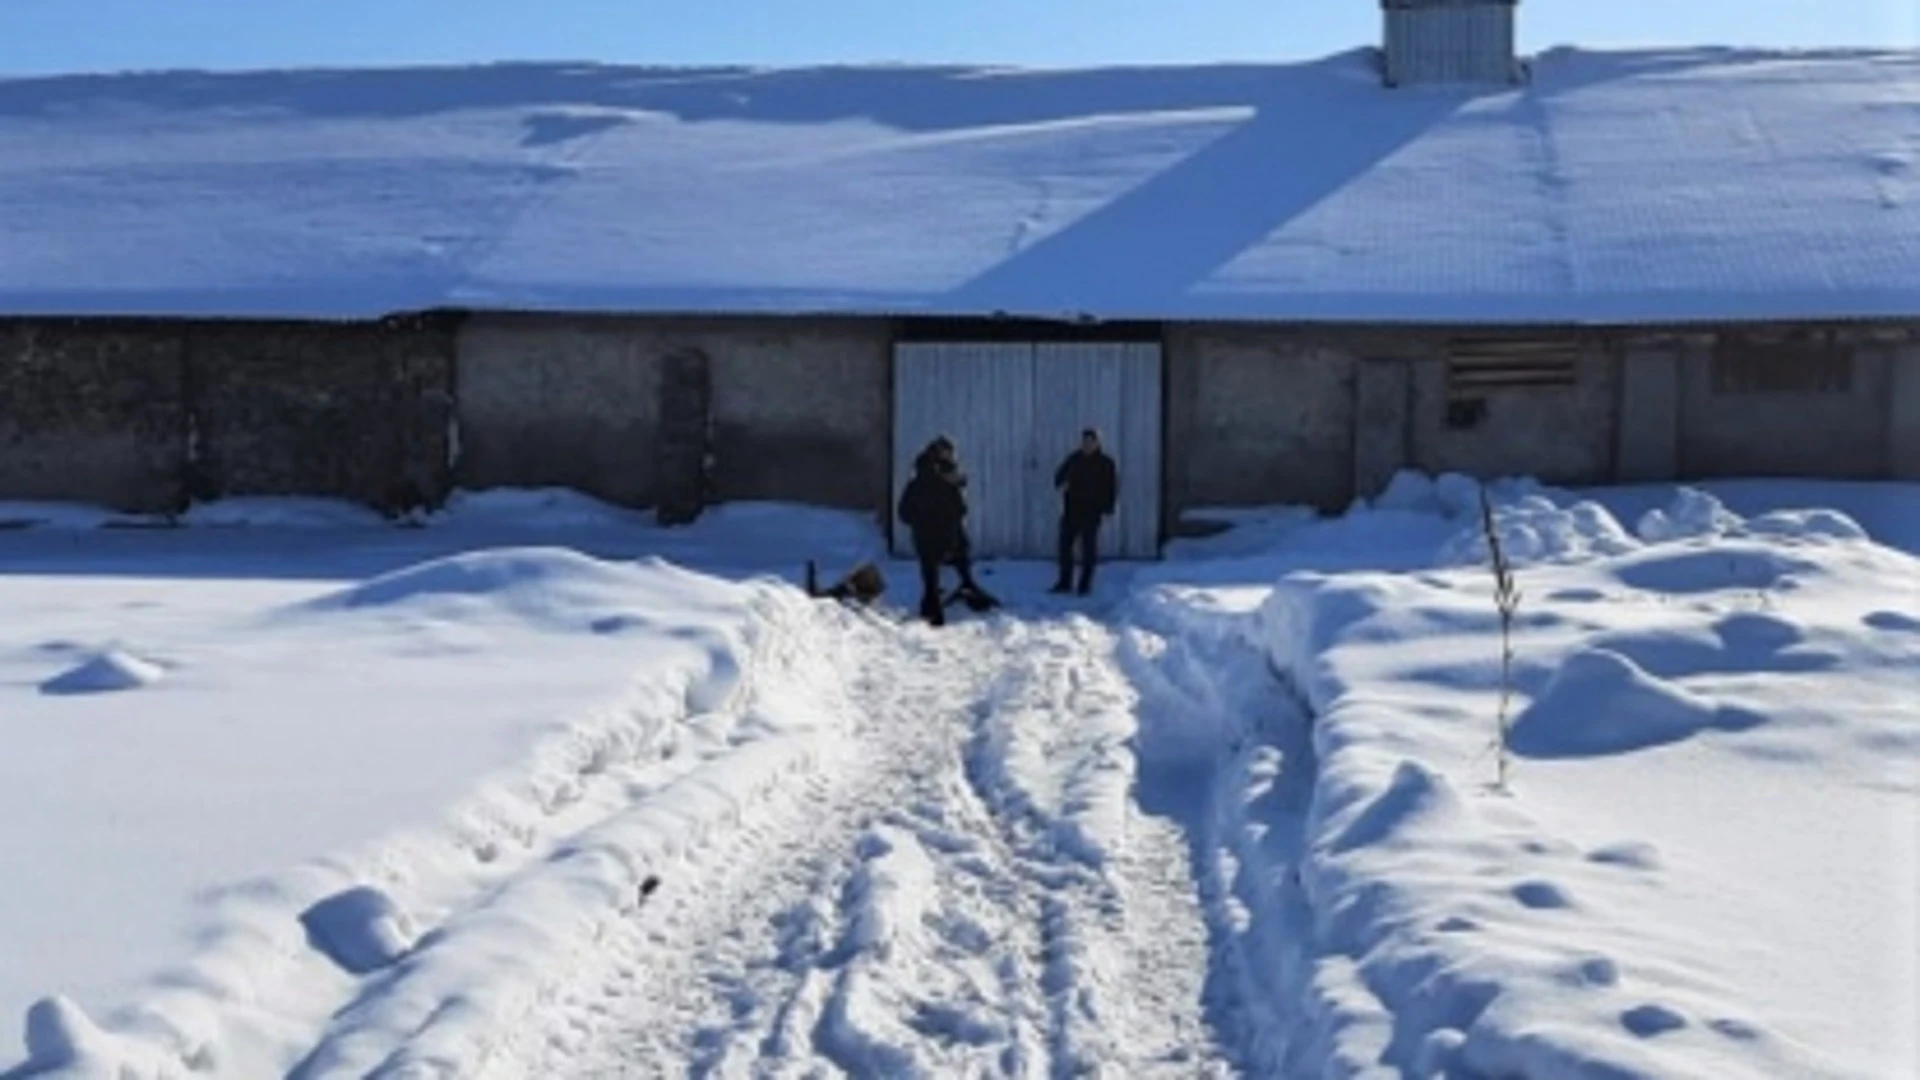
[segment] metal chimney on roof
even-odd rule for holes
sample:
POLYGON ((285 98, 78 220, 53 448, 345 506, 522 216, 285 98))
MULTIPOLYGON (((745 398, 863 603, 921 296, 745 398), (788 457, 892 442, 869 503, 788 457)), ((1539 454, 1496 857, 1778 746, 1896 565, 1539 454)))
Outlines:
POLYGON ((1384 18, 1384 80, 1388 87, 1427 83, 1514 83, 1524 76, 1516 52, 1515 15, 1518 0, 1381 0, 1384 18))

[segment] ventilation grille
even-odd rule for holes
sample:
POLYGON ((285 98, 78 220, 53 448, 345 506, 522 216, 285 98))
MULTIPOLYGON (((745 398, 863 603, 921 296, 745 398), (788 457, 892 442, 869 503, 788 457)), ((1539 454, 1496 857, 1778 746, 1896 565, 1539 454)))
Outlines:
POLYGON ((1497 390, 1570 387, 1578 382, 1579 347, 1573 343, 1493 339, 1453 341, 1450 345, 1447 360, 1447 384, 1450 397, 1470 397, 1497 390))

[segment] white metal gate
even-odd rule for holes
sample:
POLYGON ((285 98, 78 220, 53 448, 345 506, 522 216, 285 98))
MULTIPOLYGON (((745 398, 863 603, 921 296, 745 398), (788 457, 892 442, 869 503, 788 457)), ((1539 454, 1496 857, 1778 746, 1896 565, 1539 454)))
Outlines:
MULTIPOLYGON (((1060 505, 1052 480, 1056 467, 1077 446, 1082 428, 1096 427, 1118 468, 1121 490, 1115 514, 1100 533, 1103 556, 1146 560, 1158 557, 1161 480, 1161 350, 1154 343, 901 343, 894 352, 894 503, 911 477, 914 457, 938 433, 953 436, 969 478, 970 530, 980 557, 1050 559, 1055 555, 1060 505)), ((910 536, 896 525, 895 554, 910 553, 910 536)))

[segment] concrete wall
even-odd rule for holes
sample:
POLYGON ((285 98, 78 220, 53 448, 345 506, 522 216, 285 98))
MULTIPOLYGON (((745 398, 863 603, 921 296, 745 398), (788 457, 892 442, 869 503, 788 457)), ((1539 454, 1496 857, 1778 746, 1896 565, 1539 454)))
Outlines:
POLYGON ((1413 364, 1411 424, 1412 464, 1430 473, 1460 472, 1485 478, 1527 474, 1548 483, 1604 483, 1612 477, 1618 368, 1613 358, 1597 343, 1581 346, 1574 385, 1491 389, 1476 395, 1485 401, 1485 416, 1471 428, 1448 425, 1447 371, 1443 353, 1413 364))
POLYGON ((1889 396, 1889 475, 1895 479, 1920 481, 1920 345, 1908 344, 1892 351, 1890 361, 1889 374, 1891 385, 1889 396))
POLYGON ((455 482, 467 488, 565 486, 623 505, 649 505, 655 496, 660 355, 646 348, 649 339, 638 321, 543 318, 475 317, 460 327, 455 382, 460 436, 455 482))
MULTIPOLYGON (((888 503, 892 325, 884 320, 598 318, 485 315, 453 323, 424 317, 368 324, 25 320, 0 323, 0 499, 78 499, 130 510, 176 510, 190 495, 295 494, 340 496, 390 508, 437 500, 453 480, 472 487, 565 485, 626 505, 653 506, 666 468, 678 476, 691 460, 705 498, 721 501, 776 499, 883 511, 888 503), (662 407, 666 359, 694 354, 702 379, 692 437, 706 453, 667 453, 662 407), (449 418, 458 411, 457 477, 450 467, 449 418)), ((1199 506, 1298 503, 1333 509, 1378 490, 1397 468, 1539 476, 1551 482, 1652 481, 1742 475, 1920 479, 1920 326, 1847 329, 1855 357, 1845 392, 1731 393, 1713 387, 1714 332, 1584 335, 1575 385, 1484 391, 1487 413, 1474 427, 1448 425, 1444 329, 1367 331, 1179 325, 1166 328, 1166 513, 1199 506)))
POLYGON ((1892 400, 1891 349, 1866 343, 1854 348, 1850 387, 1845 392, 1717 393, 1712 380, 1713 349, 1700 344, 1686 350, 1679 369, 1680 424, 1678 474, 1685 478, 1748 477, 1794 477, 1840 479, 1880 479, 1889 476, 1889 406, 1892 400))
POLYGON ((883 508, 888 503, 891 431, 891 333, 885 323, 848 321, 738 324, 684 329, 667 335, 704 350, 711 357, 713 382, 714 494, 721 501, 759 500, 797 501, 844 508, 883 508))
POLYGON ((130 512, 170 512, 182 504, 187 429, 181 337, 140 324, 27 321, 0 326, 0 500, 84 501, 130 512))
POLYGON ((470 487, 566 485, 627 506, 652 506, 658 494, 661 375, 666 357, 690 349, 705 354, 711 377, 709 496, 717 501, 784 500, 853 508, 879 507, 886 503, 890 412, 890 330, 884 322, 793 320, 662 320, 489 316, 470 319, 460 331, 458 385, 461 447, 458 482, 470 487))
POLYGON ((1691 352, 1707 347, 1705 343, 1668 340, 1632 340, 1622 346, 1618 423, 1616 429, 1615 480, 1626 483, 1650 483, 1674 480, 1680 476, 1681 388, 1684 367, 1691 352))
POLYGON ((1354 496, 1370 498, 1385 489, 1395 472, 1407 466, 1412 460, 1411 410, 1414 406, 1413 393, 1414 361, 1398 359, 1375 359, 1370 357, 1360 361, 1356 370, 1353 479, 1352 488, 1354 496))
POLYGON ((301 495, 343 498, 390 510, 437 504, 447 492, 453 339, 451 329, 420 321, 394 324, 227 323, 194 325, 186 333, 187 374, 196 450, 189 485, 194 496, 301 495))
POLYGON ((1336 509, 1351 498, 1354 471, 1355 361, 1350 353, 1296 336, 1258 330, 1210 326, 1170 327, 1167 336, 1167 511, 1172 515, 1193 507, 1293 503, 1336 509))

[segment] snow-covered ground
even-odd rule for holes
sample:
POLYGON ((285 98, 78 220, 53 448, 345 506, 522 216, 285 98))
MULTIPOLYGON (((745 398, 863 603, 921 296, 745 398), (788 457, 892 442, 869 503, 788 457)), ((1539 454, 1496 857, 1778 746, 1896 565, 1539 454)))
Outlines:
MULTIPOLYGON (((417 527, 392 527, 328 504, 239 503, 196 509, 182 528, 107 528, 78 508, 0 507, 0 567, 0 1007, 26 1034, 15 1075, 243 1076, 1246 1075, 1897 1077, 1915 1073, 1920 891, 1920 488, 1765 484, 1564 493, 1517 481, 1494 486, 1504 547, 1520 568, 1508 789, 1493 791, 1500 646, 1471 483, 1403 476, 1382 499, 1332 520, 1292 511, 1226 513, 1237 526, 1152 566, 1114 567, 1091 601, 1045 597, 1045 567, 989 567, 1009 609, 937 630, 804 597, 792 584, 809 555, 831 574, 881 549, 869 521, 784 507, 726 507, 684 531, 556 492, 470 494, 417 527)), ((889 563, 890 603, 911 607, 911 571, 889 563)))

